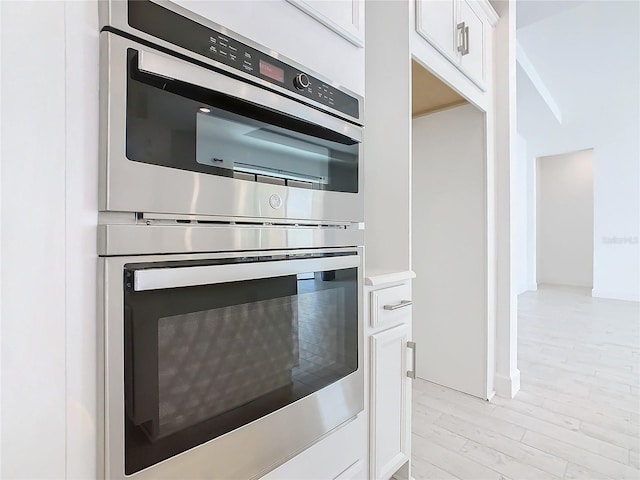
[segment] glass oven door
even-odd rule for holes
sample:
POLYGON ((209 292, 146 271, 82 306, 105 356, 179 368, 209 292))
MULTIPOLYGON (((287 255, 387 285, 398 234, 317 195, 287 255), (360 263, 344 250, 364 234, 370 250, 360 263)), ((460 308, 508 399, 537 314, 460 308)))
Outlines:
POLYGON ((182 81, 167 79, 162 70, 150 66, 138 50, 127 49, 127 97, 126 152, 128 160, 206 174, 235 178, 240 180, 309 189, 358 193, 358 152, 359 142, 340 133, 233 96, 182 81))
MULTIPOLYGON (((130 475, 191 448, 234 431, 288 406, 348 377, 358 370, 359 346, 358 284, 359 256, 355 250, 329 253, 273 254, 214 259, 124 264, 124 434, 125 474, 130 475)), ((272 432, 273 442, 286 428, 272 432)), ((322 419, 314 420, 310 409, 308 422, 316 423, 322 419)))

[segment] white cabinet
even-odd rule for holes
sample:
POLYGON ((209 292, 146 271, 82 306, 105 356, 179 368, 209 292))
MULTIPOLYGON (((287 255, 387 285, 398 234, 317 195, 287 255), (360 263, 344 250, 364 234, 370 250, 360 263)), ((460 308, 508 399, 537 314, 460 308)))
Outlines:
POLYGON ((402 324, 371 336, 371 350, 372 368, 371 397, 372 473, 374 479, 389 479, 409 458, 410 426, 406 420, 410 415, 410 387, 407 378, 407 345, 409 341, 410 325, 402 324))
POLYGON ((366 417, 362 412, 352 421, 342 426, 315 444, 311 446, 287 462, 273 470, 261 478, 261 480, 363 480, 366 476, 366 434, 367 426, 366 417))
POLYGON ((390 287, 371 292, 371 308, 370 323, 373 328, 381 327, 385 328, 402 323, 406 323, 411 321, 411 284, 402 284, 390 287))
POLYGON ((369 391, 370 445, 370 479, 387 480, 393 476, 398 479, 410 477, 411 413, 411 378, 415 378, 415 344, 411 343, 412 321, 411 288, 410 279, 415 276, 411 271, 402 273, 367 278, 366 283, 373 287, 369 289, 370 301, 368 334, 369 341, 370 375, 369 391))
POLYGON ((416 0, 416 31, 422 36, 441 53, 453 61, 457 61, 458 54, 456 53, 455 42, 455 33, 452 28, 456 23, 454 0, 416 0))
POLYGON ((331 1, 321 0, 287 0, 319 22, 358 47, 364 47, 364 9, 363 0, 335 0, 331 1))
POLYGON ((487 65, 489 28, 497 21, 497 16, 486 0, 416 0, 416 31, 480 88, 486 90, 487 77, 486 73, 487 65))
POLYGON ((456 50, 460 55, 460 64, 462 71, 481 87, 485 87, 486 81, 485 67, 486 69, 485 25, 486 21, 479 9, 478 3, 467 0, 462 0, 457 3, 458 7, 458 21, 456 25, 457 38, 459 41, 456 50))

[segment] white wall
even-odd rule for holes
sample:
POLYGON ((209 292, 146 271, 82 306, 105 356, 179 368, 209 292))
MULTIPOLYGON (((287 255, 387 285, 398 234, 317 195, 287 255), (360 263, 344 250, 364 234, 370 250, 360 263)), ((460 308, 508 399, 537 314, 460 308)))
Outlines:
POLYGON ((592 150, 539 158, 537 172, 537 284, 547 284, 592 287, 593 271, 593 173, 592 150))
POLYGON ((640 301, 640 143, 637 138, 640 127, 640 112, 636 111, 626 122, 624 118, 615 124, 615 130, 609 132, 605 138, 598 139, 594 144, 594 271, 593 296, 640 301))
POLYGON ((536 188, 537 180, 536 176, 537 164, 536 158, 531 155, 527 146, 525 159, 526 181, 526 213, 527 223, 526 246, 526 291, 537 290, 536 253, 536 220, 537 216, 536 205, 536 188))
POLYGON ((366 2, 366 13, 368 31, 366 40, 367 46, 365 112, 366 118, 364 147, 365 203, 365 276, 411 270, 410 238, 411 220, 410 216, 411 206, 411 126, 410 122, 411 102, 411 81, 409 39, 409 4, 405 2, 366 2))
MULTIPOLYGON (((2 143, 2 115, 0 112, 0 376, 2 371, 2 298, 2 255, 1 241, 3 228, 1 220, 2 204, 2 150, 3 152, 2 143)), ((2 392, 2 386, 1 375, 0 377, 0 476, 2 476, 2 430, 2 416, 1 412, 3 411, 2 392)), ((0 105, 2 105, 2 53, 3 37, 0 32, 0 105)), ((2 6, 0 3, 0 29, 2 25, 2 6)))
POLYGON ((2 210, 1 214, 2 286, 2 436, 0 451, 2 458, 1 478, 65 478, 66 331, 65 244, 65 158, 66 154, 65 87, 65 4, 60 2, 1 2, 2 22, 0 30, 2 37, 2 210))
MULTIPOLYGON (((516 61, 516 0, 497 0, 491 2, 500 18, 493 32, 493 72, 495 80, 492 86, 493 108, 487 115, 490 133, 487 151, 488 219, 489 284, 488 295, 489 303, 495 298, 495 374, 490 384, 498 395, 512 398, 520 388, 520 373, 517 367, 517 299, 515 285, 515 213, 512 203, 514 196, 514 175, 516 152, 516 85, 515 81, 516 61), (492 136, 495 140, 495 156, 491 146, 492 136), (495 277, 495 297, 491 282, 495 277), (491 221, 491 214, 495 212, 495 220, 491 221), (495 131, 491 127, 494 117, 495 131), (495 275, 492 269, 495 264, 495 275)), ((492 352, 491 343, 493 330, 491 326, 492 312, 489 308, 489 352, 492 352)))
POLYGON ((485 145, 485 115, 470 104, 413 119, 413 174, 412 179, 413 201, 412 215, 413 269, 416 273, 413 285, 413 336, 419 347, 417 351, 417 376, 483 398, 487 396, 487 277, 485 145), (465 132, 463 142, 460 132, 465 132))
POLYGON ((97 368, 96 347, 96 287, 97 269, 96 248, 98 153, 98 73, 99 43, 97 1, 65 2, 66 91, 66 272, 66 358, 66 466, 68 479, 88 479, 96 477, 96 417, 97 368))
POLYGON ((514 185, 512 203, 512 207, 514 210, 514 243, 513 247, 514 251, 514 279, 516 293, 519 294, 527 290, 527 245, 528 241, 527 192, 528 188, 527 181, 527 159, 526 142, 522 136, 517 136, 516 152, 513 175, 514 175, 514 185))
POLYGON ((517 138, 517 152, 514 159, 514 196, 513 200, 515 237, 514 250, 514 281, 517 295, 537 288, 536 277, 536 247, 535 238, 536 234, 535 225, 535 176, 536 160, 529 153, 526 140, 518 133, 517 138))
POLYGON ((518 35, 525 46, 538 44, 558 53, 552 58, 556 63, 538 65, 532 50, 527 52, 545 79, 551 81, 554 73, 561 76, 548 86, 553 91, 562 93, 556 99, 563 111, 562 124, 552 115, 522 70, 518 68, 518 131, 526 139, 529 158, 533 158, 593 148, 594 202, 593 256, 593 296, 640 301, 640 147, 637 136, 640 129, 640 31, 637 27, 640 6, 638 2, 605 2, 586 2, 557 16, 518 30, 518 35), (560 62, 568 58, 579 67, 580 74, 560 62), (561 32, 563 41, 549 45, 555 32, 561 32), (596 42, 596 47, 588 47, 590 41, 596 42))

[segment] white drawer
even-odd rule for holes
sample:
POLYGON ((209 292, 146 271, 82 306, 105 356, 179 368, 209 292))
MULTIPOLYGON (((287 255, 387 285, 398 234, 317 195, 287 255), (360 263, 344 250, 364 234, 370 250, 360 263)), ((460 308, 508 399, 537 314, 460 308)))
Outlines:
POLYGON ((371 308, 370 323, 373 328, 385 326, 384 327, 410 322, 412 309, 411 304, 411 283, 404 284, 374 291, 371 294, 371 308))
POLYGON ((298 455, 261 478, 263 480, 362 480, 366 479, 367 425, 362 412, 357 418, 338 429, 314 445, 305 450, 298 455))

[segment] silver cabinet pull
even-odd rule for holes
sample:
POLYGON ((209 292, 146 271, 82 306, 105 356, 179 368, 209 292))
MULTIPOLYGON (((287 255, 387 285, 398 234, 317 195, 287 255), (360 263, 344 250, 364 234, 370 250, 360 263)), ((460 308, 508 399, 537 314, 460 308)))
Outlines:
POLYGON ((459 30, 461 34, 461 38, 462 42, 457 47, 457 51, 463 54, 464 56, 465 44, 465 22, 462 22, 457 24, 457 30, 459 30))
POLYGON ((384 305, 383 309, 392 311, 394 310, 412 305, 412 301, 410 300, 402 300, 400 303, 392 305, 384 305))
POLYGON ((463 56, 469 54, 469 26, 465 26, 464 31, 464 50, 462 53, 463 56))
POLYGON ((417 351, 416 343, 412 341, 408 341, 407 344, 407 348, 410 348, 412 351, 412 370, 407 371, 407 377, 414 379, 416 378, 416 349, 417 351))
POLYGON ((456 28, 460 31, 462 35, 461 40, 462 38, 462 43, 457 47, 457 51, 461 53, 462 56, 469 54, 469 28, 466 24, 466 22, 462 22, 457 24, 456 28))

